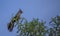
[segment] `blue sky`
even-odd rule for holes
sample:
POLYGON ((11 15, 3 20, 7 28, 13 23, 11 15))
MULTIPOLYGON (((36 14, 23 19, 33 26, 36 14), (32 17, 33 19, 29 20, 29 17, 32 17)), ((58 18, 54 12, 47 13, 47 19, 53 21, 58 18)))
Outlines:
POLYGON ((10 20, 12 16, 13 14, 13 16, 17 13, 19 9, 22 9, 23 13, 21 17, 25 17, 28 21, 32 20, 34 18, 39 18, 41 20, 42 18, 45 22, 46 20, 48 24, 49 20, 51 20, 51 17, 53 17, 57 15, 60 15, 60 0, 0 0, 0 36, 16 36, 16 28, 12 31, 14 32, 9 32, 7 29, 7 25, 10 20))

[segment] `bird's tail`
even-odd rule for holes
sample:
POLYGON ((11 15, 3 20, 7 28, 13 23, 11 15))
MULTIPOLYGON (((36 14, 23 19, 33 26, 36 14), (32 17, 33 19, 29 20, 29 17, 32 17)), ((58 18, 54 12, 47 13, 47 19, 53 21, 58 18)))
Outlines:
POLYGON ((11 32, 12 31, 14 27, 14 23, 11 23, 11 21, 8 25, 8 30, 11 32))

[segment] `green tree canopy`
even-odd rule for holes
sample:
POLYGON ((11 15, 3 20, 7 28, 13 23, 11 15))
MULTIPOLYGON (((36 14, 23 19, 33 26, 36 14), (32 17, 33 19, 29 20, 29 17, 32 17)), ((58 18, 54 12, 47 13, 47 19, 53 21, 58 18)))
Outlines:
POLYGON ((41 21, 41 22, 37 19, 33 19, 33 20, 29 22, 26 20, 25 19, 24 23, 22 23, 18 24, 18 29, 17 34, 18 32, 19 36, 45 36, 46 34, 46 26, 44 26, 45 24, 45 22, 41 21))
POLYGON ((50 32, 49 36, 60 36, 60 16, 57 16, 53 18, 52 19, 50 23, 50 25, 54 28, 50 28, 50 32))

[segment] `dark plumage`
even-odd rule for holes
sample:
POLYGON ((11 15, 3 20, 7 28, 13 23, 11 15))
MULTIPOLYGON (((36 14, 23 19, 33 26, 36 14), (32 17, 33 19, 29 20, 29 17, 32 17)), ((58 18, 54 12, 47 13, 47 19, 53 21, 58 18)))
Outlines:
POLYGON ((8 25, 8 30, 11 32, 13 30, 14 24, 10 22, 8 25))
POLYGON ((14 16, 10 22, 9 24, 8 22, 8 30, 11 32, 12 31, 14 27, 14 23, 19 20, 22 13, 22 10, 20 8, 18 12, 15 16, 15 18, 14 16))

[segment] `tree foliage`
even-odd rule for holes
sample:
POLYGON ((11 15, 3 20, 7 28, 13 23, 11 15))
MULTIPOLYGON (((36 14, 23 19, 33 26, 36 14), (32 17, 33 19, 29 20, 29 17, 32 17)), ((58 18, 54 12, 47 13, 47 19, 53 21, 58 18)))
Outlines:
POLYGON ((60 16, 57 16, 53 18, 52 19, 50 25, 54 28, 50 28, 50 32, 49 36, 60 36, 60 16))
POLYGON ((46 23, 42 21, 41 23, 38 19, 33 19, 33 20, 29 22, 26 20, 25 20, 23 24, 21 22, 18 26, 18 30, 17 33, 19 33, 19 36, 45 36, 46 32, 46 26, 44 26, 45 24, 46 23))
POLYGON ((46 27, 48 26, 45 26, 45 22, 43 21, 39 21, 39 19, 33 19, 33 20, 29 22, 25 19, 24 23, 20 23, 18 26, 18 30, 17 33, 19 33, 19 36, 46 36, 46 33, 49 32, 48 35, 49 36, 60 36, 60 16, 55 16, 57 17, 53 17, 50 22, 49 24, 53 27, 50 27, 50 30, 49 28, 47 32, 46 27))

